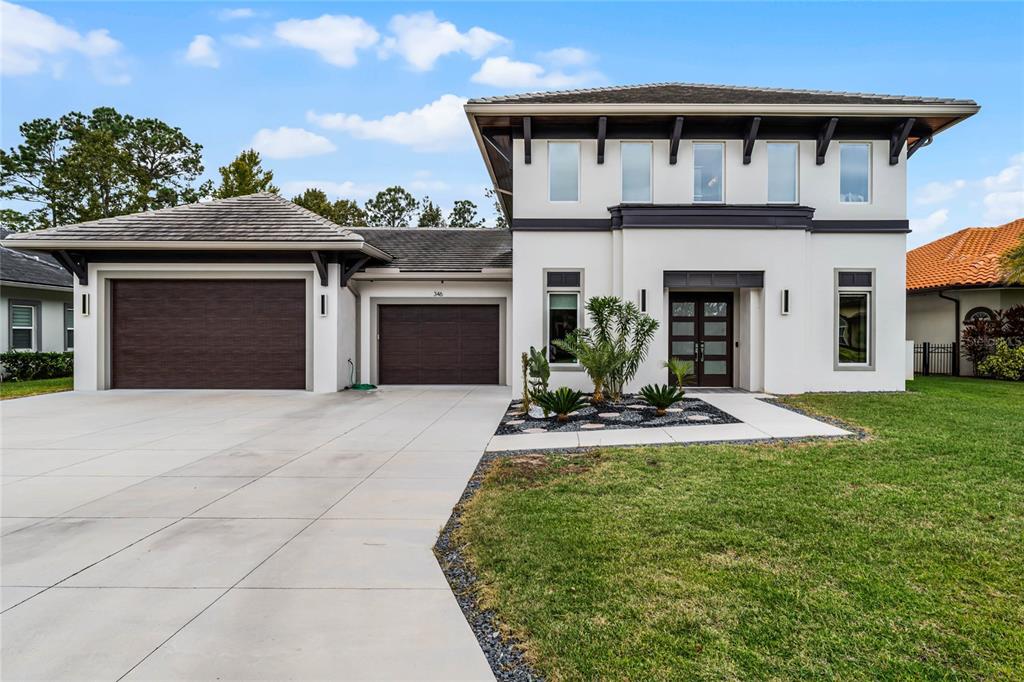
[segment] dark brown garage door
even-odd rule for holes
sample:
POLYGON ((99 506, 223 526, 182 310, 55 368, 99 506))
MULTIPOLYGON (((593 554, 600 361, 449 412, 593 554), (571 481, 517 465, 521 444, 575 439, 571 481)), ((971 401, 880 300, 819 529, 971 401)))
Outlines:
POLYGON ((301 280, 116 280, 112 282, 112 313, 111 336, 112 380, 113 388, 171 388, 304 389, 306 384, 306 313, 305 282, 301 280))
POLYGON ((378 329, 379 339, 379 382, 383 384, 497 384, 499 380, 500 339, 499 324, 499 305, 454 305, 441 304, 437 305, 379 305, 378 329))

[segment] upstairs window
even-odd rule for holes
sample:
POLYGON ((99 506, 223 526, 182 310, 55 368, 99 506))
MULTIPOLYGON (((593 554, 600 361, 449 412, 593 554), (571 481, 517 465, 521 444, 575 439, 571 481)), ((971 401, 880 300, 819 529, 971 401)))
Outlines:
POLYGON ((870 143, 840 143, 840 203, 870 203, 870 177, 871 173, 870 160, 871 147, 870 143))
POLYGON ((798 200, 798 143, 779 142, 767 144, 767 199, 769 203, 776 203, 795 204, 798 200))
POLYGON ((869 271, 837 271, 836 294, 836 352, 835 361, 837 369, 869 369, 872 363, 871 348, 873 341, 873 273, 869 271))
POLYGON ((693 147, 694 169, 693 175, 694 183, 694 203, 719 203, 723 201, 724 193, 724 143, 716 142, 714 143, 694 143, 693 147))
POLYGON ((624 142, 620 144, 621 150, 622 201, 628 203, 650 203, 652 199, 652 142, 624 142))
POLYGON ((545 305, 546 309, 545 336, 549 361, 553 364, 574 364, 577 360, 570 354, 554 345, 554 341, 563 339, 571 332, 581 326, 582 271, 576 270, 567 271, 549 271, 545 273, 545 305))
POLYGON ((21 304, 12 303, 10 307, 10 350, 27 351, 36 350, 36 337, 37 305, 29 303, 21 304))
POLYGON ((580 146, 578 142, 548 142, 549 198, 550 202, 575 202, 579 200, 579 172, 580 146))

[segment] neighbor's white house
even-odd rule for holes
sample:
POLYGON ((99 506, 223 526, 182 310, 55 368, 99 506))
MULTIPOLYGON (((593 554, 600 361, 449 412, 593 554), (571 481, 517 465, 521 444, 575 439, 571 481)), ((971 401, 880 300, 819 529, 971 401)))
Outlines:
POLYGON ((905 365, 906 166, 909 158, 947 128, 979 111, 974 101, 809 91, 680 84, 658 84, 488 98, 469 101, 466 113, 511 230, 345 229, 273 195, 260 194, 57 228, 11 238, 18 245, 52 252, 75 276, 76 388, 295 388, 332 393, 350 384, 467 383, 521 385, 518 356, 531 347, 549 347, 553 384, 590 388, 582 368, 550 344, 586 321, 586 299, 613 294, 634 302, 661 323, 647 359, 630 389, 669 378, 663 364, 670 356, 695 361, 697 384, 773 392, 903 390, 905 365))
MULTIPOLYGON (((0 327, 3 331, 0 337, 0 352, 14 351, 25 352, 61 352, 74 350, 74 315, 72 309, 72 278, 55 260, 44 254, 25 252, 0 247, 0 327)), ((12 233, 0 229, 0 238, 5 238, 12 233)))

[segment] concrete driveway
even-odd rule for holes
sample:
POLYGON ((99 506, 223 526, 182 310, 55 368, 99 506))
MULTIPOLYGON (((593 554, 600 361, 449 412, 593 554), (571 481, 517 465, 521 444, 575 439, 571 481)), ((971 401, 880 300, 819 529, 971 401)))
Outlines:
POLYGON ((2 403, 2 668, 5 679, 492 679, 489 668, 430 550, 439 530, 450 514, 509 400, 509 389, 494 387, 394 388, 365 393, 112 391, 95 394, 56 394, 2 403))

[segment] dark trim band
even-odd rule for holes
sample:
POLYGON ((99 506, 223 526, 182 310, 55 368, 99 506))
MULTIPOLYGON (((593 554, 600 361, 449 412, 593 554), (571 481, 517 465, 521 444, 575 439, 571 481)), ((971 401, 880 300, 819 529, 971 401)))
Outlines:
POLYGON ((663 271, 663 287, 675 289, 696 288, 764 288, 764 271, 663 271))

